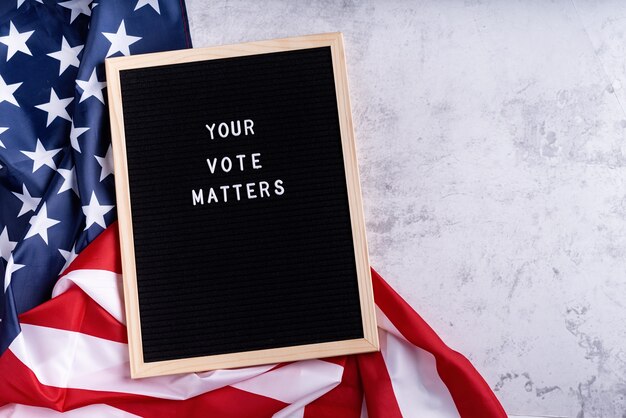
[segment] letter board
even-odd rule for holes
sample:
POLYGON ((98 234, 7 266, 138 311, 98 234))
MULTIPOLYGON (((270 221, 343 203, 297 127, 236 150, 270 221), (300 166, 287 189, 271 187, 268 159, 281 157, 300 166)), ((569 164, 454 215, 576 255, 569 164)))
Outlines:
POLYGON ((106 59, 106 64, 130 357, 132 377, 138 377, 244 366, 375 351, 379 349, 342 39, 337 33, 106 59))

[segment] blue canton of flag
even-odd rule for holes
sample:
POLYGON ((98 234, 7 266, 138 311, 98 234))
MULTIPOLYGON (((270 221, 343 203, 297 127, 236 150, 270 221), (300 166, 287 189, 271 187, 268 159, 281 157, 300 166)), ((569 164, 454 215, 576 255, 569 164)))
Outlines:
POLYGON ((60 1, 38 0, 2 0, 0 7, 0 276, 3 280, 3 293, 0 299, 0 354, 20 332, 18 315, 49 299, 58 274, 116 218, 112 157, 106 105, 106 85, 103 61, 108 57, 191 47, 183 0, 74 0, 60 1))

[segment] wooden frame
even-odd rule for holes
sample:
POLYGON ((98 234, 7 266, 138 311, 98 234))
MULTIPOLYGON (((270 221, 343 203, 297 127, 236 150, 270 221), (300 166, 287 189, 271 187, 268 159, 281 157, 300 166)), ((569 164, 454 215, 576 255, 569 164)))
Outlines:
POLYGON ((212 47, 112 58, 105 60, 116 186, 126 314, 130 355, 130 368, 132 378, 245 366, 377 351, 379 346, 365 228, 348 86, 342 34, 338 33, 323 34, 212 47), (135 257, 124 127, 124 120, 120 79, 120 71, 139 68, 294 50, 322 47, 331 47, 335 84, 352 229, 364 338, 315 344, 242 352, 146 363, 143 357, 135 257))

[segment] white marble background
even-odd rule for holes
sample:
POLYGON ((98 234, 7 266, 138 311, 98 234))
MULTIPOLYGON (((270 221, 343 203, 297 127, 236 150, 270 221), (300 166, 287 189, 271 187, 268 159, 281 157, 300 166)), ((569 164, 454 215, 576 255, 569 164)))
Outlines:
POLYGON ((615 1, 374 1, 263 1, 187 0, 192 36, 196 47, 331 31, 344 32, 372 264, 440 334, 446 342, 469 357, 494 390, 509 414, 573 417, 626 418, 626 74, 626 3, 615 1))

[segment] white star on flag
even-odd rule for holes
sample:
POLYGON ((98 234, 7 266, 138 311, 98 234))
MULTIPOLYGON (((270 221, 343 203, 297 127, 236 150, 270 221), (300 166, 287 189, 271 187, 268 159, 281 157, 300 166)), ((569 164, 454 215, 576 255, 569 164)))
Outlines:
POLYGON ((86 223, 85 230, 89 229, 93 224, 97 224, 104 229, 106 228, 106 224, 103 216, 114 208, 114 205, 101 205, 98 200, 94 190, 92 193, 89 204, 81 207, 86 218, 86 223))
POLYGON ((63 177, 64 181, 62 185, 61 185, 57 194, 60 194, 68 190, 73 190, 78 197, 79 194, 75 172, 75 166, 70 169, 57 169, 58 173, 63 177))
POLYGON ((3 230, 0 234, 0 258, 4 258, 8 262, 11 254, 18 242, 10 241, 8 234, 8 230, 6 225, 3 230))
POLYGON ((76 150, 77 152, 81 153, 80 144, 79 146, 78 138, 84 133, 86 132, 91 128, 87 127, 75 127, 73 120, 72 122, 70 134, 70 140, 72 148, 76 150))
POLYGON ((53 88, 52 87, 50 95, 50 102, 34 106, 43 111, 47 112, 47 122, 46 126, 49 126, 57 117, 65 119, 69 121, 73 120, 72 119, 66 109, 69 103, 73 101, 73 97, 62 99, 58 97, 53 88))
MULTIPOLYGON (((18 10, 19 8, 25 1, 26 0, 17 0, 17 6, 18 10)), ((35 0, 39 3, 43 4, 43 0, 35 0)))
POLYGON ((41 200, 41 198, 32 197, 25 184, 24 183, 22 189, 23 193, 22 194, 15 192, 11 192, 22 202, 22 206, 17 216, 18 217, 22 216, 30 211, 35 211, 41 200))
POLYGON ((14 96, 15 91, 22 85, 22 82, 7 85, 2 76, 0 74, 0 103, 6 101, 18 107, 20 107, 14 96))
POLYGON ((103 104, 105 104, 103 95, 102 91, 106 86, 106 82, 100 82, 97 77, 96 70, 94 67, 89 80, 85 81, 76 79, 77 84, 83 91, 79 102, 81 103, 86 100, 90 97, 94 97, 98 99, 103 104))
POLYGON ((118 29, 117 33, 111 33, 101 32, 109 41, 111 45, 106 55, 108 57, 118 52, 122 53, 124 55, 130 55, 130 51, 129 46, 142 39, 142 37, 131 36, 127 35, 124 20, 122 20, 118 29))
POLYGON ((94 156, 98 163, 101 167, 100 182, 101 182, 109 175, 114 173, 113 161, 112 152, 112 148, 110 144, 104 157, 94 156))
POLYGON ((81 13, 87 16, 91 16, 91 10, 89 6, 92 0, 68 0, 58 5, 71 10, 70 23, 72 23, 81 13))
POLYGON ((8 48, 6 61, 8 62, 17 52, 22 52, 30 56, 33 56, 30 50, 26 44, 26 42, 32 35, 35 31, 30 31, 21 33, 17 30, 12 22, 10 22, 10 27, 9 34, 5 36, 0 36, 0 43, 5 44, 8 48))
MULTIPOLYGON (((10 128, 4 127, 0 127, 0 135, 9 129, 10 128)), ((6 148, 2 141, 0 139, 0 147, 5 148, 6 148)), ((1 164, 0 167, 1 168, 2 168, 1 164)))
POLYGON ((33 161, 33 174, 40 168, 45 165, 54 170, 56 170, 56 165, 53 159, 54 156, 62 150, 60 149, 46 150, 45 148, 38 138, 35 151, 19 151, 28 157, 33 161))
POLYGON ((6 291, 11 282, 12 276, 13 273, 19 270, 24 267, 26 266, 24 265, 15 263, 12 255, 11 255, 6 267, 4 281, 4 290, 6 291))
POLYGON ((60 223, 60 221, 55 219, 49 218, 47 212, 47 207, 45 201, 37 214, 32 216, 29 222, 31 226, 24 238, 25 239, 38 235, 42 238, 44 242, 48 245, 48 229, 60 223))
POLYGON ((151 6, 160 16, 160 12, 158 0, 138 0, 136 5, 134 9, 134 11, 136 11, 141 8, 147 5, 151 6))
POLYGON ((59 249, 59 252, 64 259, 65 259, 65 263, 59 274, 62 274, 77 256, 78 255, 75 251, 75 244, 70 251, 59 249))
POLYGON ((48 53, 47 55, 59 61, 60 66, 59 71, 59 76, 62 75, 65 70, 71 66, 79 68, 80 62, 78 56, 85 45, 78 45, 72 48, 67 41, 63 35, 62 37, 62 43, 61 50, 52 53, 48 53))

